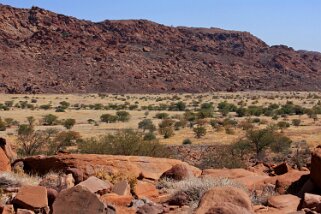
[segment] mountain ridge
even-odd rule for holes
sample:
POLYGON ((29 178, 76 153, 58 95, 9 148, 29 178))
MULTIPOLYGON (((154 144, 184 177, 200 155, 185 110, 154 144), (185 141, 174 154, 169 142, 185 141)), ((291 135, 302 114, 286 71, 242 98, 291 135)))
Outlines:
POLYGON ((36 7, 29 9, 19 9, 0 4, 0 92, 5 93, 90 93, 94 92, 127 93, 141 93, 200 92, 256 90, 315 91, 321 91, 321 53, 308 51, 296 51, 292 48, 282 45, 270 46, 260 39, 247 32, 232 31, 215 28, 170 27, 146 20, 107 20, 100 22, 93 22, 55 13, 36 7))

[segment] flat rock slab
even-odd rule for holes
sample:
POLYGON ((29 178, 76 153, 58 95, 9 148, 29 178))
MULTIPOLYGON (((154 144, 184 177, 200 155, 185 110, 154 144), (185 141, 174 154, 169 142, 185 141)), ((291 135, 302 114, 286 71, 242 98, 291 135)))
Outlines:
POLYGON ((19 190, 13 202, 17 207, 31 210, 38 209, 46 208, 48 207, 47 190, 45 187, 39 186, 22 186, 19 190))
POLYGON ((110 182, 106 182, 96 177, 92 176, 86 180, 78 184, 79 185, 86 187, 87 189, 93 193, 97 193, 104 194, 110 192, 112 188, 112 184, 110 182))
POLYGON ((96 214, 100 214, 107 213, 104 203, 100 201, 96 194, 93 193, 85 187, 81 186, 82 185, 77 185, 77 186, 61 191, 58 196, 53 205, 53 214, 87 214, 91 213, 96 214))

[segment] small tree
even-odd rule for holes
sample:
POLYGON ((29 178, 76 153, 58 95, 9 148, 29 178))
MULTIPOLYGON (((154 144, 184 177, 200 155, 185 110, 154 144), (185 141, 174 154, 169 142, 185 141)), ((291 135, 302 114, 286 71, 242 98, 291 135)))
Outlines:
POLYGON ((144 133, 147 129, 149 132, 153 132, 157 129, 156 128, 151 119, 145 119, 141 121, 138 124, 138 128, 143 130, 144 133))
POLYGON ((30 126, 34 125, 35 121, 35 118, 32 116, 28 116, 27 119, 27 121, 30 126))
POLYGON ((175 121, 171 119, 164 119, 159 125, 159 133, 165 137, 163 138, 168 138, 174 135, 173 124, 174 126, 175 121))
POLYGON ((43 118, 43 125, 48 126, 55 125, 55 124, 57 121, 58 117, 52 114, 47 114, 49 115, 45 115, 43 118))
POLYGON ((117 120, 122 122, 126 122, 130 120, 130 114, 126 111, 118 111, 116 112, 117 120))
POLYGON ((109 123, 115 123, 117 120, 117 116, 116 116, 109 114, 102 114, 100 118, 102 122, 109 123))
POLYGON ((76 121, 77 120, 73 119, 69 118, 70 119, 66 119, 63 123, 63 126, 67 129, 69 130, 70 129, 75 125, 76 121))
POLYGON ((293 119, 292 122, 293 126, 297 126, 296 127, 300 126, 301 122, 301 120, 299 119, 293 119))
POLYGON ((195 134, 196 139, 197 138, 200 138, 206 135, 206 128, 203 126, 198 126, 193 129, 193 130, 195 134))
POLYGON ((285 129, 291 126, 290 125, 288 122, 284 121, 281 121, 277 123, 277 125, 283 134, 284 130, 285 129))
POLYGON ((4 121, 0 118, 0 131, 6 131, 6 125, 4 121))

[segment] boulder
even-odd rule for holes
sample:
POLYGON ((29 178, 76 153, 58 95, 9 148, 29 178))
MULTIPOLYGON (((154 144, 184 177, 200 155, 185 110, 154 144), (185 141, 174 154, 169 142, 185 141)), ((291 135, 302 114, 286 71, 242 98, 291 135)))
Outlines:
POLYGON ((119 195, 131 195, 130 191, 130 187, 129 183, 125 180, 123 181, 121 181, 115 184, 112 190, 112 192, 113 192, 119 195))
POLYGON ((304 196, 302 204, 300 208, 309 208, 310 210, 312 207, 314 211, 315 209, 315 211, 320 213, 321 211, 321 196, 319 195, 312 194, 308 193, 305 193, 304 196))
POLYGON ((252 172, 248 170, 242 169, 206 169, 208 170, 203 170, 201 177, 206 178, 215 178, 213 179, 220 178, 226 178, 231 179, 244 185, 248 188, 252 190, 256 189, 260 189, 264 188, 265 184, 264 181, 269 178, 269 176, 252 172))
POLYGON ((311 180, 319 187, 317 188, 321 188, 321 154, 321 146, 316 147, 312 153, 311 162, 311 172, 310 177, 311 175, 311 180))
POLYGON ((35 214, 35 212, 31 211, 32 210, 22 209, 17 209, 17 210, 16 214, 35 214))
POLYGON ((280 164, 273 167, 273 170, 276 175, 282 175, 289 172, 291 169, 291 167, 286 163, 284 162, 280 164))
POLYGON ((163 211, 163 207, 160 205, 148 203, 144 205, 143 206, 138 208, 136 213, 139 214, 159 214, 164 213, 163 211))
POLYGON ((297 195, 300 191, 306 182, 309 178, 309 172, 305 171, 291 170, 291 171, 285 174, 278 176, 274 176, 276 177, 275 188, 276 192, 280 193, 278 194, 283 194, 288 193, 297 195))
POLYGON ((262 175, 267 175, 269 174, 271 170, 269 166, 263 163, 258 163, 253 166, 248 168, 248 170, 257 174, 262 175))
POLYGON ((14 208, 12 204, 8 205, 4 205, 3 207, 0 207, 1 214, 15 214, 14 208))
POLYGON ((51 207, 53 203, 57 197, 58 195, 58 191, 54 189, 50 188, 46 188, 47 190, 48 205, 51 207))
POLYGON ((207 210, 206 213, 207 214, 252 214, 254 213, 250 211, 243 207, 238 206, 232 203, 226 202, 222 202, 220 203, 213 203, 212 207, 207 210))
POLYGON ((179 181, 182 180, 190 178, 193 174, 188 168, 185 164, 179 164, 175 165, 170 169, 162 174, 161 178, 167 178, 179 181))
POLYGON ((297 211, 301 199, 299 197, 289 194, 284 194, 286 195, 282 195, 272 196, 268 198, 268 205, 277 209, 279 212, 288 213, 297 211))
POLYGON ((2 138, 0 138, 0 146, 5 153, 9 160, 13 161, 14 160, 17 158, 17 154, 13 151, 11 145, 6 139, 2 138))
POLYGON ((1 147, 0 150, 0 172, 3 171, 11 171, 11 167, 10 160, 5 153, 5 152, 1 147))
MULTIPOLYGON (((131 156, 95 155, 97 154, 69 154, 61 153, 54 156, 42 156, 44 155, 29 157, 22 159, 16 160, 16 162, 21 161, 24 163, 24 170, 29 173, 35 173, 41 175, 43 175, 51 171, 66 171, 70 168, 74 168, 79 170, 83 173, 84 179, 96 174, 98 171, 103 171, 108 175, 124 174, 124 173, 130 177, 134 176, 137 177, 158 180, 162 174, 177 164, 183 164, 184 162, 178 160, 162 158, 131 156)), ((185 163, 188 169, 196 176, 201 175, 201 170, 185 163)))
POLYGON ((77 184, 83 181, 84 180, 84 176, 82 171, 76 168, 72 168, 68 167, 67 166, 66 173, 68 173, 72 174, 74 179, 75 179, 75 184, 77 184))
POLYGON ((134 188, 134 192, 137 197, 140 198, 155 198, 159 196, 159 193, 157 189, 154 184, 147 182, 142 181, 138 181, 134 188))
POLYGON ((13 203, 15 207, 32 210, 42 210, 46 213, 48 213, 49 209, 48 207, 47 190, 45 187, 37 186, 22 186, 19 190, 16 196, 13 201, 13 203))
POLYGON ((112 188, 112 184, 110 182, 104 181, 100 179, 96 178, 98 177, 91 176, 86 180, 78 184, 79 185, 86 187, 88 189, 93 193, 99 193, 100 195, 107 194, 105 193, 111 192, 112 188))
POLYGON ((108 203, 112 204, 116 206, 116 210, 119 206, 125 207, 129 206, 133 198, 131 195, 119 195, 115 193, 107 193, 109 194, 102 195, 100 199, 102 201, 106 203, 108 203))
POLYGON ((214 188, 206 192, 205 192, 200 201, 199 206, 196 212, 197 214, 210 213, 216 213, 213 211, 217 211, 221 209, 223 203, 230 203, 225 205, 230 205, 234 207, 239 207, 240 210, 246 210, 248 214, 252 212, 252 208, 251 201, 249 197, 245 192, 240 189, 232 187, 226 186, 224 187, 220 187, 214 188))
POLYGON ((53 214, 86 214, 90 213, 101 214, 106 213, 105 207, 104 203, 100 201, 97 195, 93 193, 85 187, 81 186, 82 185, 77 185, 77 186, 67 189, 61 191, 55 201, 53 205, 53 214))

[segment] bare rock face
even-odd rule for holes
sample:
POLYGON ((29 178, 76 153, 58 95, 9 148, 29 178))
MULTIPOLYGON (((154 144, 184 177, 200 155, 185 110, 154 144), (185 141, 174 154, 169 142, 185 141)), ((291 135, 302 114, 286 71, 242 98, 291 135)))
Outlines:
POLYGON ((61 191, 58 196, 53 205, 53 214, 86 214, 90 213, 101 214, 105 214, 108 212, 107 211, 103 202, 101 202, 97 196, 85 187, 81 186, 82 185, 77 185, 77 186, 61 191))
POLYGON ((311 163, 311 175, 310 173, 311 179, 318 188, 321 188, 321 153, 321 146, 319 146, 312 152, 311 163))
POLYGON ((301 208, 307 208, 312 209, 317 212, 321 212, 321 196, 319 195, 307 193, 304 194, 303 202, 301 208))
POLYGON ((109 182, 107 182, 97 178, 98 177, 91 176, 86 180, 78 184, 79 185, 80 185, 87 188, 87 189, 93 193, 98 193, 101 195, 105 194, 111 191, 112 189, 112 184, 109 182))
POLYGON ((258 38, 247 32, 230 31, 214 28, 202 28, 170 27, 144 20, 107 21, 95 23, 57 14, 35 7, 28 9, 18 9, 7 6, 0 5, 0 62, 0 92, 11 93, 44 93, 111 92, 126 93, 197 92, 247 90, 321 90, 321 53, 298 51, 286 46, 270 46, 258 38))
POLYGON ((210 190, 205 193, 201 199, 199 206, 196 212, 197 214, 210 213, 221 213, 219 212, 221 209, 222 213, 229 213, 233 214, 240 213, 249 214, 247 213, 252 213, 252 208, 251 201, 248 195, 243 191, 237 188, 231 187, 218 187, 210 190))
POLYGON ((185 164, 178 164, 174 166, 169 170, 167 171, 162 174, 161 178, 166 178, 180 181, 181 180, 187 179, 192 176, 193 176, 193 174, 188 168, 185 164))
MULTIPOLYGON (((36 156, 24 158, 16 161, 22 161, 24 164, 24 171, 31 173, 35 173, 43 175, 51 171, 65 171, 69 168, 75 168, 82 172, 85 178, 88 178, 98 172, 103 171, 108 174, 125 174, 129 176, 145 178, 154 180, 158 180, 163 173, 178 164, 183 164, 184 162, 178 160, 162 158, 157 158, 133 156, 123 156, 101 155, 85 154, 87 155, 79 154, 61 154, 54 156, 36 156)), ((201 175, 201 170, 195 167, 186 164, 187 168, 196 176, 201 175)))
POLYGON ((112 191, 117 194, 120 195, 131 195, 130 191, 130 187, 129 183, 125 180, 123 181, 121 181, 115 184, 113 187, 112 191))
POLYGON ((297 211, 301 199, 299 197, 289 194, 284 194, 286 195, 281 195, 273 196, 268 199, 268 205, 272 207, 277 208, 279 212, 288 213, 289 213, 297 211))
POLYGON ((291 169, 291 168, 288 164, 284 162, 285 163, 282 163, 274 167, 273 168, 275 174, 277 175, 281 175, 286 173, 290 171, 291 169))
POLYGON ((207 178, 228 178, 240 183, 247 187, 247 188, 251 190, 264 188, 265 184, 265 180, 269 178, 269 176, 262 174, 260 174, 243 169, 207 169, 202 171, 202 177, 207 178))
POLYGON ((0 148, 0 172, 3 171, 11 171, 11 167, 9 158, 8 158, 3 149, 0 148))
POLYGON ((16 196, 13 201, 14 205, 20 208, 32 210, 41 210, 45 213, 49 213, 48 202, 47 195, 47 191, 45 187, 37 186, 22 186, 19 190, 16 196))
POLYGON ((149 199, 155 198, 159 196, 159 193, 154 184, 150 183, 151 182, 138 181, 134 188, 134 191, 137 197, 140 198, 151 198, 149 199))

